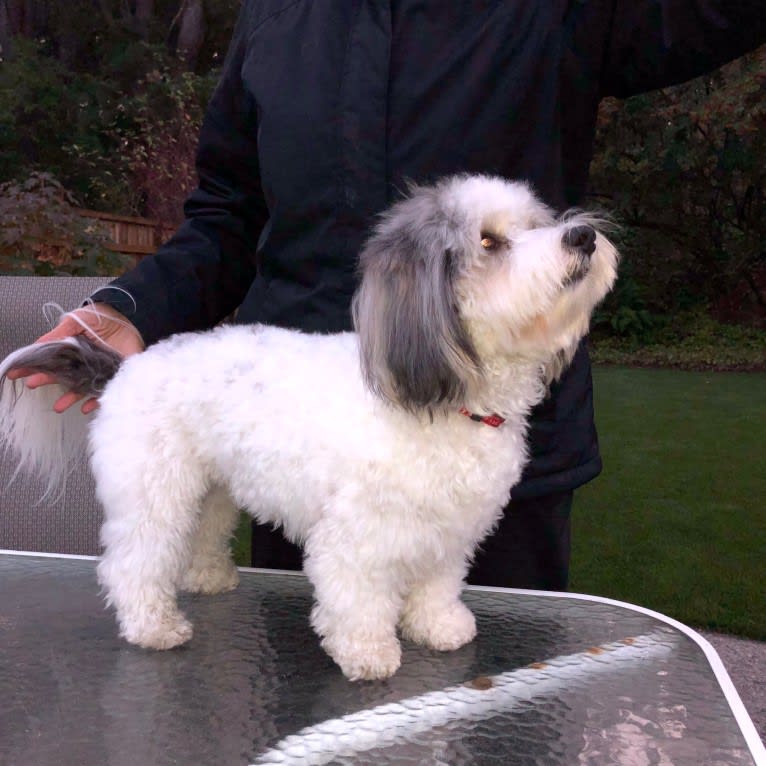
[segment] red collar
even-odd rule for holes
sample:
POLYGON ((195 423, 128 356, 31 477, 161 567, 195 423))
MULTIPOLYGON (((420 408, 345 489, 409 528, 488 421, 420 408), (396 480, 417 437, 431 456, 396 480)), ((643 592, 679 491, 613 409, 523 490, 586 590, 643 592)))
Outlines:
POLYGON ((483 423, 492 427, 497 428, 505 422, 504 418, 496 414, 484 416, 470 412, 464 407, 459 410, 460 414, 467 416, 474 421, 483 423))

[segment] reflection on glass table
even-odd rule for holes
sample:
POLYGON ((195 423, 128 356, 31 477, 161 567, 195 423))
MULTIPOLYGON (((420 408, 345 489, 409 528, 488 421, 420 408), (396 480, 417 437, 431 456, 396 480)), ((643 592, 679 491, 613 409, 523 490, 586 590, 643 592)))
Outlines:
POLYGON ((637 764, 700 765, 766 764, 766 753, 725 671, 707 642, 671 620, 624 604, 574 595, 475 588, 466 590, 464 599, 477 616, 479 635, 473 643, 455 652, 441 653, 405 643, 401 670, 389 681, 350 683, 324 653, 308 624, 312 591, 302 575, 245 570, 238 590, 218 596, 185 596, 181 604, 196 625, 190 645, 167 652, 144 651, 119 640, 113 616, 102 604, 92 559, 3 554, 0 558, 0 758, 2 764, 285 764, 544 764, 550 766, 637 764))

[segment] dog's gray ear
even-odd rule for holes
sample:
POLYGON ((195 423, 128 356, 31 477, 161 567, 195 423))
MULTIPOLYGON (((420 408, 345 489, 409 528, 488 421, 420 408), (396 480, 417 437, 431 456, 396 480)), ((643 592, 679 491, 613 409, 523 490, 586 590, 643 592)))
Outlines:
POLYGON ((352 309, 355 327, 359 336, 363 376, 369 388, 378 395, 409 410, 428 409, 441 405, 462 404, 468 382, 475 377, 479 368, 478 356, 459 316, 455 282, 460 266, 454 242, 445 241, 446 226, 437 222, 421 208, 430 206, 413 198, 395 206, 360 254, 361 284, 354 298, 352 309))

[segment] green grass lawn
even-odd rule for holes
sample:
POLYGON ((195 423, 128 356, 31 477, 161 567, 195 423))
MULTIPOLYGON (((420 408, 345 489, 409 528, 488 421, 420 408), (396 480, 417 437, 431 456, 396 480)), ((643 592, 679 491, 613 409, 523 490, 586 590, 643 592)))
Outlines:
POLYGON ((244 512, 240 514, 239 523, 232 540, 232 553, 235 563, 239 566, 251 566, 251 517, 244 512))
POLYGON ((597 419, 604 462, 604 474, 575 494, 571 590, 617 598, 654 609, 694 626, 710 628, 766 640, 766 373, 706 373, 605 367, 594 369, 597 419))

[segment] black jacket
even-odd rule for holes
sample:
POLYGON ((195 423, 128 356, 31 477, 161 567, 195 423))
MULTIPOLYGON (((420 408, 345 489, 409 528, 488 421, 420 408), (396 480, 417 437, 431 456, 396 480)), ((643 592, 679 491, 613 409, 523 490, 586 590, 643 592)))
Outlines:
MULTIPOLYGON (((210 103, 200 137, 198 157, 199 185, 185 204, 186 222, 162 250, 116 282, 136 299, 137 312, 114 290, 96 295, 132 318, 148 344, 175 332, 209 327, 239 307, 238 321, 268 323, 320 332, 348 330, 357 254, 376 214, 398 197, 407 179, 426 181, 457 172, 482 172, 529 180, 548 203, 559 210, 582 202, 592 147, 598 102, 605 95, 627 96, 691 78, 753 48, 766 38, 762 0, 342 0, 245 0, 218 87, 210 103)), ((551 396, 534 414, 531 436, 533 459, 513 497, 532 496, 577 486, 597 475, 601 466, 593 417, 589 359, 583 347, 551 396)))

